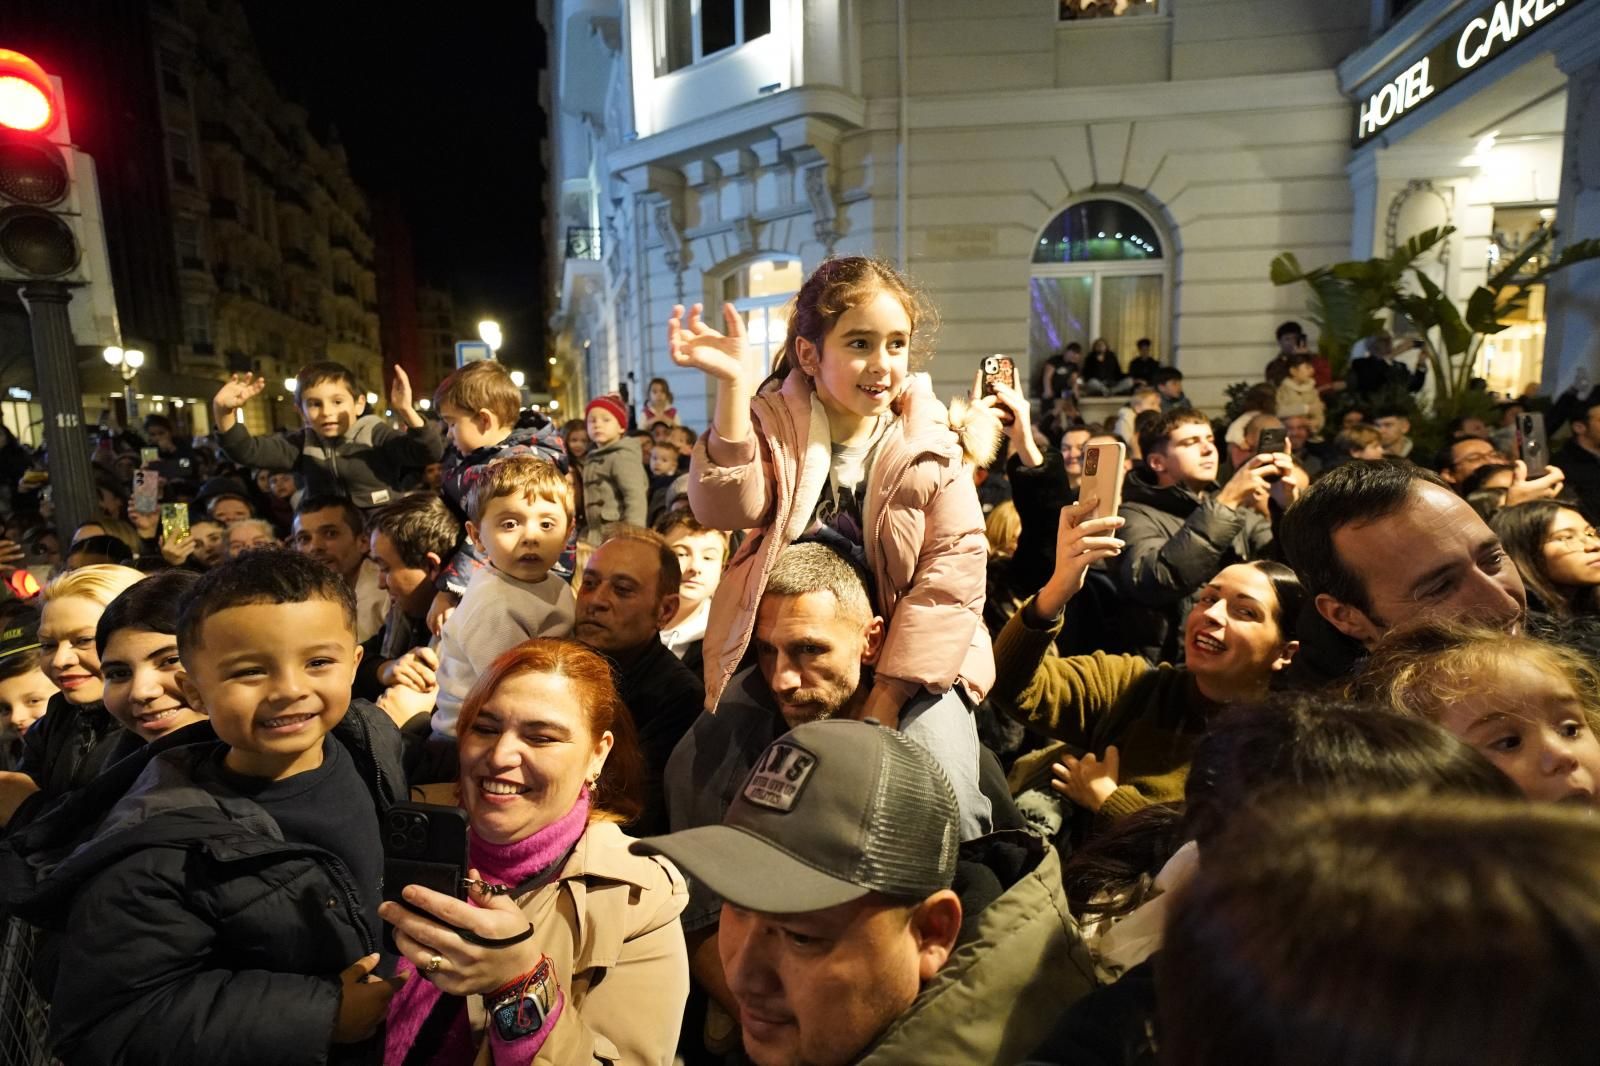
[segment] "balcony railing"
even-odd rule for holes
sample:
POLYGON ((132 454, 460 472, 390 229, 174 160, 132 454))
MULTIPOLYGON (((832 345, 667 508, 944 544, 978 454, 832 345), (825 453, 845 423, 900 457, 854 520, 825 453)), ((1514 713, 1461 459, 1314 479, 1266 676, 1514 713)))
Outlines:
POLYGON ((214 197, 211 201, 211 218, 237 222, 240 216, 237 203, 232 199, 221 197, 214 197))
POLYGON ((601 259, 601 231, 597 228, 568 227, 566 233, 566 258, 572 259, 595 260, 601 259))

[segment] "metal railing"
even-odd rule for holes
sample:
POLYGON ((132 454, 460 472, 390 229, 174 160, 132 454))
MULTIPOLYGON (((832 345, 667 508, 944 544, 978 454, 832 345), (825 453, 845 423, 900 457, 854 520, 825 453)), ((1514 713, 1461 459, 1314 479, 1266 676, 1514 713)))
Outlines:
POLYGON ((47 1049, 49 1001, 36 990, 32 974, 35 949, 40 934, 32 927, 16 919, 11 919, 3 925, 3 937, 0 941, 0 1066, 49 1066, 56 1062, 47 1049))

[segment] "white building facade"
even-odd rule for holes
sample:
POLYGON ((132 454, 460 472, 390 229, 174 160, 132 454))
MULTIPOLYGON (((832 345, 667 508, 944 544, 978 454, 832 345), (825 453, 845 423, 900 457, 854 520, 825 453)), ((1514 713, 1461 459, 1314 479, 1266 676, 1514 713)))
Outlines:
POLYGON ((1260 377, 1279 321, 1304 315, 1304 291, 1272 286, 1267 267, 1284 250, 1312 266, 1376 248, 1399 172, 1355 150, 1356 95, 1395 66, 1416 21, 1448 21, 1430 9, 1476 6, 1453 0, 1180 0, 546 0, 552 106, 550 171, 556 355, 583 396, 627 386, 636 403, 651 377, 667 378, 688 424, 706 425, 711 394, 700 374, 674 369, 666 353, 665 324, 674 303, 735 304, 755 342, 754 363, 771 358, 783 336, 785 302, 827 254, 876 254, 904 265, 941 311, 931 375, 945 397, 967 388, 979 359, 996 351, 1016 355, 1030 368, 1067 343, 1104 337, 1127 363, 1141 337, 1184 373, 1190 398, 1219 412, 1226 384, 1260 377))

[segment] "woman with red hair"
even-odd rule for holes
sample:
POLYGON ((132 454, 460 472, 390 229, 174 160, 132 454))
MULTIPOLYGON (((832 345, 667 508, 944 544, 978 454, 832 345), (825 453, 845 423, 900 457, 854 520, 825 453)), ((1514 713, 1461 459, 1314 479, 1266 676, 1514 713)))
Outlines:
POLYGON ((456 793, 469 818, 470 886, 465 902, 412 884, 402 898, 431 918, 390 902, 380 908, 413 975, 390 1003, 386 1063, 558 1063, 604 1061, 671 1064, 688 987, 687 957, 679 917, 687 901, 685 882, 669 861, 631 854, 621 826, 641 812, 645 772, 632 721, 616 693, 608 663, 579 643, 544 639, 520 644, 497 659, 464 700, 458 724, 460 764, 456 793))

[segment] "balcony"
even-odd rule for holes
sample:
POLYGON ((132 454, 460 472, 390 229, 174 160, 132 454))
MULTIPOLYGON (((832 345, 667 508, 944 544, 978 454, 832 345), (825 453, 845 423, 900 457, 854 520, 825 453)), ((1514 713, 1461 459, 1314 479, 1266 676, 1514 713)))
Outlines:
POLYGON ((189 346, 192 353, 197 356, 213 357, 216 353, 215 344, 210 341, 198 341, 196 342, 191 342, 189 346))
POLYGON ((282 258, 285 264, 307 270, 315 270, 315 262, 307 250, 290 246, 282 249, 282 258))
POLYGON ((329 244, 331 249, 338 251, 344 251, 354 256, 355 254, 355 247, 353 241, 347 236, 340 234, 334 234, 329 236, 329 244))
POLYGON ((601 260, 601 230, 597 228, 568 227, 566 233, 566 259, 601 260))
POLYGON ((180 262, 181 269, 189 271, 204 272, 207 270, 205 260, 199 257, 186 255, 181 257, 180 262))
POLYGON ((354 285, 343 282, 333 282, 332 289, 336 296, 340 296, 348 298, 354 301, 358 299, 354 285))
POLYGON ((210 207, 211 218, 224 221, 238 222, 240 217, 238 206, 233 199, 222 197, 212 197, 210 207))

